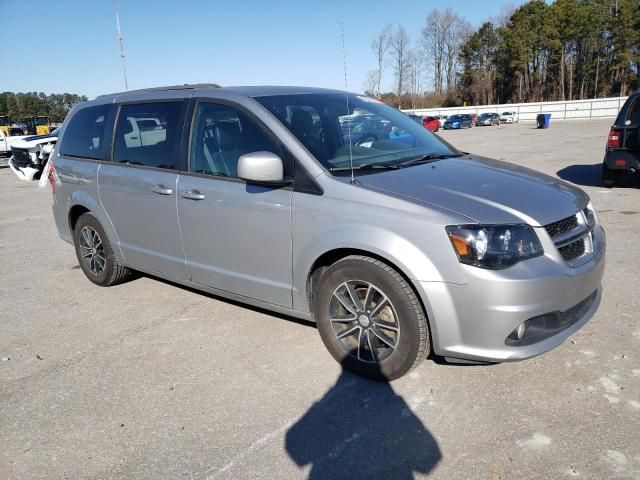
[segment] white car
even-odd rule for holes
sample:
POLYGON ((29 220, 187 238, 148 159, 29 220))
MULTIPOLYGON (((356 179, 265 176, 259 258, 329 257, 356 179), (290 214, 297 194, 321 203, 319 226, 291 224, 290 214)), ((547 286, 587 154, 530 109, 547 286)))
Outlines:
POLYGON ((10 146, 8 138, 1 129, 0 132, 0 156, 4 156, 9 154, 10 152, 10 146))
POLYGON ((9 161, 9 166, 20 180, 31 181, 38 179, 48 161, 49 156, 52 151, 57 141, 58 129, 47 135, 26 136, 15 140, 10 143, 11 149, 11 157, 9 161))
POLYGON ((500 116, 500 122, 503 123, 518 123, 518 116, 516 112, 510 111, 504 111, 500 116))
POLYGON ((447 115, 437 115, 436 118, 438 119, 440 126, 440 128, 444 128, 444 124, 446 121, 448 117, 447 115))
POLYGON ((7 136, 5 135, 4 131, 0 130, 0 156, 11 156, 11 148, 13 144, 27 137, 23 135, 15 136, 17 135, 7 136))

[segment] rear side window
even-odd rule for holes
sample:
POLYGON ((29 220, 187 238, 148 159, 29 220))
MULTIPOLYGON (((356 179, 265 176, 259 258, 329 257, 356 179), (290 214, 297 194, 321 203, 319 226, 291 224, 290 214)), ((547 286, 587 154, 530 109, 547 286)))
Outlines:
POLYGON ((104 152, 105 134, 108 113, 112 105, 101 105, 80 110, 72 117, 64 132, 60 147, 60 153, 63 155, 102 160, 104 152))
POLYGON ((630 122, 630 125, 636 126, 640 125, 640 95, 633 99, 627 114, 626 120, 630 122))
POLYGON ((178 147, 182 123, 183 102, 165 102, 161 103, 128 104, 121 106, 118 117, 114 139, 113 162, 121 163, 166 169, 176 169, 178 165, 178 147))

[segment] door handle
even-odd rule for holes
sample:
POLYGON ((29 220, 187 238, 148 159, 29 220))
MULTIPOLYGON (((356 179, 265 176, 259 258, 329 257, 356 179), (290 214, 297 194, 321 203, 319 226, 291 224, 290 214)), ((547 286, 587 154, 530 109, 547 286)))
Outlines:
POLYGON ((172 195, 174 191, 173 189, 165 187, 162 185, 154 185, 151 190, 155 193, 162 195, 172 195))
POLYGON ((197 200, 202 200, 206 198, 206 196, 205 195, 200 193, 199 191, 194 189, 195 190, 185 190, 181 192, 182 197, 186 199, 197 200))

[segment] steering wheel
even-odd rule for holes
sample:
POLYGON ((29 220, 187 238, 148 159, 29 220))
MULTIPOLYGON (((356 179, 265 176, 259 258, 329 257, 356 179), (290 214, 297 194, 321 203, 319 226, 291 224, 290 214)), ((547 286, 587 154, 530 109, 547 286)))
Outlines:
POLYGON ((377 139, 376 135, 372 134, 365 134, 354 144, 357 146, 362 146, 364 143, 377 141, 377 139))

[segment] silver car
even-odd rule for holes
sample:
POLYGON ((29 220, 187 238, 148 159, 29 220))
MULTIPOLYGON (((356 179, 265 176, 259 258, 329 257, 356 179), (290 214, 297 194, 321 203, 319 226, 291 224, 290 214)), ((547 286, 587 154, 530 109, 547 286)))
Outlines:
POLYGON ((346 368, 368 377, 394 379, 408 372, 430 353, 463 362, 496 362, 526 359, 558 346, 592 317, 600 302, 606 237, 587 195, 578 188, 526 168, 461 152, 400 112, 372 98, 344 92, 312 88, 274 87, 217 88, 196 84, 107 95, 75 107, 64 123, 49 176, 54 193, 53 213, 61 237, 74 245, 82 270, 93 283, 107 287, 129 279, 136 270, 231 299, 316 322, 321 337, 332 356, 346 368), (378 117, 383 128, 355 134, 346 122, 355 116, 378 117))

